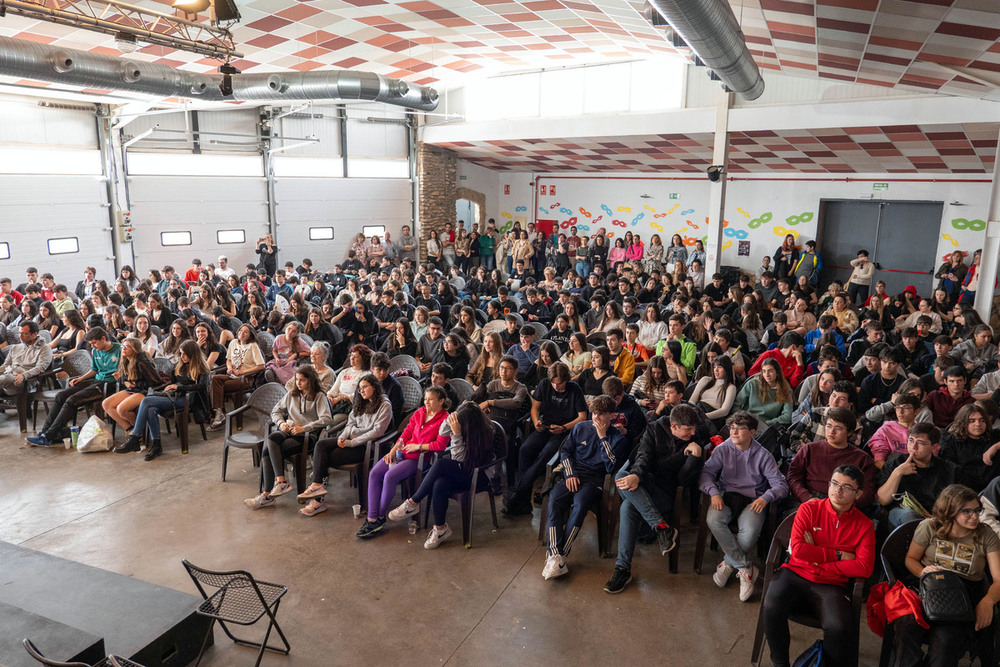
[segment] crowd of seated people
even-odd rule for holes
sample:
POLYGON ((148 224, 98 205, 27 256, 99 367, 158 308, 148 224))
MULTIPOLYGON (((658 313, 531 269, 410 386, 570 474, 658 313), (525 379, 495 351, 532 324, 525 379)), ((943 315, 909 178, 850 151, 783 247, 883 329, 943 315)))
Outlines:
MULTIPOLYGON (((59 443, 80 406, 97 405, 125 431, 115 452, 136 452, 148 430, 147 461, 161 455, 156 413, 176 407, 178 392, 196 392, 199 418, 220 429, 227 395, 274 381, 287 386, 261 461, 265 491, 245 504, 265 509, 290 490, 283 461, 305 443, 314 460, 312 483, 301 495, 307 517, 326 510, 327 468, 358 462, 366 444, 390 433, 395 437, 369 470, 367 516, 358 538, 383 534, 388 520, 409 518, 424 497, 434 506, 434 526, 424 546, 434 549, 452 534, 445 521, 446 501, 495 450, 494 423, 507 438, 506 476, 488 470, 481 485, 503 496, 504 514, 514 520, 548 504, 545 579, 563 576, 577 532, 609 481, 621 498, 618 558, 605 590, 615 594, 628 587, 637 541, 655 542, 662 555, 677 548, 677 527, 672 525, 678 487, 705 494, 710 528, 725 555, 712 578, 722 588, 737 573, 742 601, 751 599, 761 574, 755 559, 767 512, 796 513, 791 559, 769 594, 797 601, 783 606, 764 601, 774 664, 787 664, 787 610, 801 604, 825 614, 842 613, 816 587, 842 588, 849 577, 871 575, 874 550, 868 533, 923 520, 906 565, 913 574, 926 559, 977 581, 994 568, 997 538, 980 539, 979 507, 996 508, 1000 362, 995 330, 972 309, 981 255, 957 252, 936 272, 937 287, 925 295, 911 285, 895 296, 875 276, 867 251, 859 250, 849 281, 826 280, 816 245, 787 236, 756 273, 704 275, 704 248, 635 233, 579 235, 576 227, 547 235, 531 224, 501 232, 492 220, 482 229, 452 224, 420 241, 405 227, 399 239, 357 236, 343 262, 318 269, 310 259, 277 267, 274 241, 264 237, 256 248, 262 259, 239 275, 222 256, 216 265, 194 260, 185 273, 166 265, 141 276, 127 266, 110 282, 89 267, 73 290, 31 267, 22 286, 0 278, 0 323, 20 333, 20 343, 0 343, 0 398, 10 398, 76 350, 88 350, 92 368, 67 382, 30 445, 59 443), (404 415, 402 390, 390 367, 401 357, 413 358, 410 374, 424 388, 422 406, 404 415), (946 539, 970 541, 977 568, 947 568, 933 546, 946 539), (393 510, 396 489, 419 472, 424 480, 393 510), (156 377, 156 359, 166 359, 173 372, 156 377), (835 535, 822 535, 832 522, 842 521, 835 535), (472 385, 459 401, 460 379, 472 385), (274 337, 262 350, 262 332, 274 337)), ((840 617, 823 623, 828 640, 846 632, 840 617)), ((847 640, 831 651, 830 665, 857 648, 847 640)), ((915 664, 913 645, 899 645, 900 664, 915 664)), ((954 653, 955 636, 930 634, 954 653)), ((915 629, 900 627, 900 637, 922 638, 915 629)), ((991 586, 981 600, 1000 599, 991 586)))

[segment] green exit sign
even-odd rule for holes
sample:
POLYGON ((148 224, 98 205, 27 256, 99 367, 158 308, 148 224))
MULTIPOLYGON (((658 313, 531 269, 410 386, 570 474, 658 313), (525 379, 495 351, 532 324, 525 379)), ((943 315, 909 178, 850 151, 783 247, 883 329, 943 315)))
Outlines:
POLYGON ((460 180, 467 180, 467 176, 463 175, 461 175, 460 178, 460 180))
POLYGON ((669 198, 669 199, 673 200, 675 199, 679 199, 679 193, 670 193, 669 198))
POLYGON ((873 191, 887 191, 889 188, 889 183, 885 182, 877 182, 873 184, 873 191))

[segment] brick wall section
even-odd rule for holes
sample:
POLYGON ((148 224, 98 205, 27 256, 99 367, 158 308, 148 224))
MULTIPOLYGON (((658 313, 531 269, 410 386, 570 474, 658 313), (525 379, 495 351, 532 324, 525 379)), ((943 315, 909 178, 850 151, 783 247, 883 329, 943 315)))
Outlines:
POLYGON ((421 241, 420 246, 420 261, 426 261, 426 249, 424 241, 428 229, 437 233, 443 230, 446 223, 455 221, 457 182, 457 156, 454 152, 431 145, 420 143, 417 150, 419 190, 420 224, 421 241))

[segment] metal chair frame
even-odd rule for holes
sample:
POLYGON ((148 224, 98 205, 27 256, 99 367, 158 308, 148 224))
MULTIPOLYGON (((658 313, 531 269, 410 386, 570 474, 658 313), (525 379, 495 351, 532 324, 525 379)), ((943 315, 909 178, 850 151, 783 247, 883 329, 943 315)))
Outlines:
POLYGON ((228 637, 240 645, 259 648, 255 667, 260 665, 265 649, 286 655, 290 652, 290 645, 275 618, 282 598, 288 590, 286 586, 257 580, 246 570, 214 571, 196 566, 185 559, 182 563, 204 600, 195 613, 212 619, 203 642, 195 664, 199 665, 214 628, 214 623, 218 622, 228 637), (227 623, 246 626, 253 625, 264 617, 268 617, 268 625, 262 642, 255 642, 235 637, 228 627, 227 623), (272 629, 276 630, 285 648, 267 645, 272 629), (226 611, 244 611, 246 616, 227 615, 226 611), (203 584, 216 590, 211 594, 207 593, 203 584), (246 593, 247 588, 252 590, 252 596, 246 593))

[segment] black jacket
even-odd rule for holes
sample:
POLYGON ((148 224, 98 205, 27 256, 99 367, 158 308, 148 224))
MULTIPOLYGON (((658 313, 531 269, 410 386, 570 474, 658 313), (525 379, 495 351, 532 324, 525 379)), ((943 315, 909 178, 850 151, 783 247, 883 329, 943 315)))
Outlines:
MULTIPOLYGON (((686 485, 698 479, 703 461, 701 457, 691 457, 683 452, 689 443, 677 440, 671 432, 669 415, 661 418, 647 426, 636 451, 632 454, 629 472, 638 476, 641 483, 652 482, 661 489, 669 493, 676 488, 678 484, 686 485)), ((697 442, 693 437, 692 441, 697 442)))

